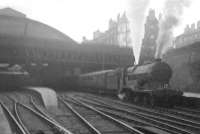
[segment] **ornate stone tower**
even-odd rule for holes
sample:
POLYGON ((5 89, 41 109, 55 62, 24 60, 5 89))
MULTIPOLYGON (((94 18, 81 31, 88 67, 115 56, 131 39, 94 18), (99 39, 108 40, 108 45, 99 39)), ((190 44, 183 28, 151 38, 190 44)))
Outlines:
POLYGON ((130 46, 131 42, 130 33, 129 21, 127 17, 125 11, 121 17, 120 16, 119 14, 117 18, 118 29, 117 34, 118 32, 118 43, 120 46, 124 46, 126 47, 130 46))
POLYGON ((140 55, 139 64, 140 64, 153 61, 154 60, 154 56, 156 51, 156 42, 159 30, 159 24, 158 20, 155 15, 155 10, 151 9, 149 11, 148 17, 147 15, 145 26, 144 37, 142 41, 141 51, 140 55))

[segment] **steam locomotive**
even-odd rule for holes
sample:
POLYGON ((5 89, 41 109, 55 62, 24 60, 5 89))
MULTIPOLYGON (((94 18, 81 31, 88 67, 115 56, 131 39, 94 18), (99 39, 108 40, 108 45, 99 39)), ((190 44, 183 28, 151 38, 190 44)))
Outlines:
POLYGON ((117 95, 119 99, 123 100, 127 100, 142 104, 154 106, 161 105, 173 106, 179 102, 183 93, 180 91, 170 88, 169 81, 172 75, 172 70, 168 64, 160 60, 157 60, 153 62, 141 65, 137 65, 132 67, 124 68, 120 68, 112 70, 106 70, 95 72, 84 74, 79 75, 79 82, 81 86, 85 89, 98 93, 109 93, 117 95))

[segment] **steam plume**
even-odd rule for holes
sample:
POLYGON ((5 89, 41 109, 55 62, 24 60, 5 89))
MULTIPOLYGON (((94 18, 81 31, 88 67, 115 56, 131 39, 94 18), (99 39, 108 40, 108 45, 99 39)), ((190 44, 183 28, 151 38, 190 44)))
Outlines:
POLYGON ((155 56, 157 58, 161 58, 162 56, 166 51, 169 47, 172 42, 173 36, 173 31, 176 26, 180 23, 182 15, 183 15, 183 11, 185 7, 189 7, 190 3, 191 3, 190 0, 166 0, 165 3, 163 11, 163 16, 160 23, 159 36, 158 34, 157 45, 158 45, 157 48, 155 56))
POLYGON ((134 51, 136 62, 137 63, 139 59, 140 50, 141 46, 141 41, 143 37, 144 29, 144 22, 146 15, 146 10, 149 4, 149 1, 151 0, 129 0, 128 15, 130 22, 131 34, 132 42, 134 50, 134 51))

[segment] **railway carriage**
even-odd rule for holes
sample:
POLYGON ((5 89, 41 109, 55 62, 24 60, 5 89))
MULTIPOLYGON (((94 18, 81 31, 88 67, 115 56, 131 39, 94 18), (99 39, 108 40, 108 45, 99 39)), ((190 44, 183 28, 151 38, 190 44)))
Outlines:
POLYGON ((79 78, 79 84, 88 91, 102 93, 108 93, 114 94, 112 93, 117 93, 120 85, 119 83, 120 79, 120 70, 116 69, 117 70, 106 70, 94 72, 80 75, 79 78))

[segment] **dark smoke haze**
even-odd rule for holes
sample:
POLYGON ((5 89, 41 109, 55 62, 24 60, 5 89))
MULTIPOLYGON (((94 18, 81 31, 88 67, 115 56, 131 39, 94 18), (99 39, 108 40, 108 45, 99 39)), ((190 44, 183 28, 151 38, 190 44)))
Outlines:
POLYGON ((164 4, 163 13, 161 21, 159 27, 159 33, 157 41, 157 48, 155 56, 157 58, 161 58, 164 53, 165 53, 172 43, 173 37, 173 32, 174 28, 178 26, 181 20, 183 13, 185 7, 189 7, 191 2, 190 0, 166 0, 164 4))

